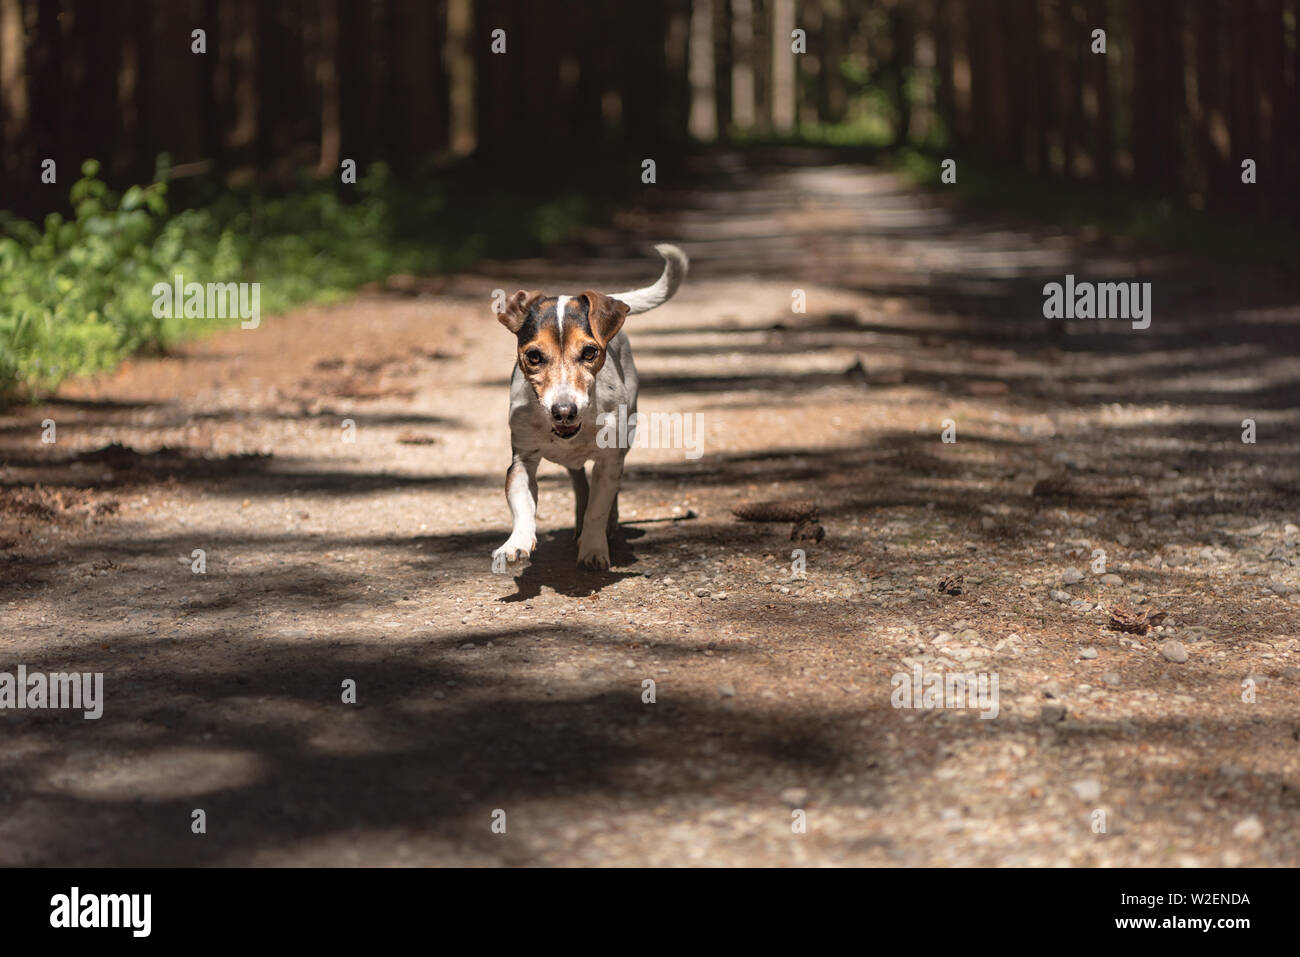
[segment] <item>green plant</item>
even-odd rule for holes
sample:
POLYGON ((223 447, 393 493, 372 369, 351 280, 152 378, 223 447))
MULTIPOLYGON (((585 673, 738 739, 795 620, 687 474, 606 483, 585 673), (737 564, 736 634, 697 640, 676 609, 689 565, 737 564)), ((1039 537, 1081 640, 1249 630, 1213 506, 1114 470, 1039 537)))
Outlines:
POLYGON ((495 196, 486 201, 461 195, 454 205, 446 188, 394 184, 382 164, 372 165, 349 202, 330 184, 312 182, 285 196, 269 198, 251 192, 223 191, 207 205, 171 212, 167 203, 169 163, 163 156, 153 183, 116 193, 98 178, 99 162, 88 159, 71 191, 72 220, 51 212, 40 226, 0 212, 0 393, 39 395, 68 377, 110 369, 126 355, 141 350, 165 350, 181 339, 236 320, 184 316, 183 310, 155 317, 153 287, 181 273, 186 282, 260 282, 262 315, 272 315, 302 303, 337 301, 359 286, 394 273, 427 273, 462 268, 481 255, 512 255, 565 238, 584 217, 583 202, 571 196, 540 204, 521 203, 517 197, 495 196))

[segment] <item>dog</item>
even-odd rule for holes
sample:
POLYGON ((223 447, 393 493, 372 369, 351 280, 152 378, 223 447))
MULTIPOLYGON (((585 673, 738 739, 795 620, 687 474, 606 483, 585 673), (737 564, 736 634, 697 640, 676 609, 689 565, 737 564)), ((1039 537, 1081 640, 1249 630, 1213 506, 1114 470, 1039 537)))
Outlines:
POLYGON ((627 316, 642 313, 663 304, 676 293, 688 270, 688 258, 676 245, 660 244, 655 247, 666 263, 661 276, 652 286, 608 295, 589 290, 574 296, 548 296, 536 291, 518 290, 508 299, 497 318, 517 339, 517 357, 512 375, 509 414, 513 458, 506 474, 505 492, 512 519, 512 531, 505 543, 493 552, 493 568, 527 560, 536 546, 537 468, 542 458, 567 468, 575 493, 575 533, 578 567, 600 570, 609 568, 609 537, 618 529, 618 495, 631 435, 624 447, 606 447, 597 438, 600 427, 623 406, 629 419, 637 408, 638 378, 629 341, 621 329, 627 316), (589 483, 586 462, 594 462, 589 483))

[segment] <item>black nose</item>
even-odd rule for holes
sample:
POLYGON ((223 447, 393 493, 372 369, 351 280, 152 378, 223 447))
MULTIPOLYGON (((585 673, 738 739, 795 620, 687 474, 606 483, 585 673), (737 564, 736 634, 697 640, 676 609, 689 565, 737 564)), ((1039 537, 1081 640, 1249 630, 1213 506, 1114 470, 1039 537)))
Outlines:
POLYGON ((564 404, 555 404, 551 406, 550 412, 554 421, 561 424, 567 424, 572 422, 576 418, 577 412, 577 408, 575 404, 569 403, 564 404))

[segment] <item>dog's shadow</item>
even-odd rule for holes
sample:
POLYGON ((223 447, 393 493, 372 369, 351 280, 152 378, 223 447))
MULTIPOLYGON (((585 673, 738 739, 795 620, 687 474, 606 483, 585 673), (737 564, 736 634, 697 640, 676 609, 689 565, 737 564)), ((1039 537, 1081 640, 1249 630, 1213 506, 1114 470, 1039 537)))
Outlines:
POLYGON ((628 541, 646 535, 643 529, 623 527, 609 541, 611 569, 600 571, 576 567, 577 549, 571 529, 553 532, 540 539, 523 571, 515 577, 517 592, 497 599, 504 603, 526 601, 538 596, 544 584, 558 593, 569 597, 588 598, 596 595, 608 585, 621 579, 638 576, 639 572, 618 570, 624 566, 637 564, 637 558, 628 541))

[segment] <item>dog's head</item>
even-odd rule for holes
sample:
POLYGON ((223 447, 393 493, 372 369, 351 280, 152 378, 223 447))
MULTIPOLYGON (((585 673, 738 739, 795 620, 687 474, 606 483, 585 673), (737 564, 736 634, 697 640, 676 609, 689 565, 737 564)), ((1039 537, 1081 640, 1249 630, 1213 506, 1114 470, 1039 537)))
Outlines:
POLYGON ((550 417, 552 430, 562 438, 572 438, 581 429, 581 417, 592 396, 596 375, 604 364, 608 345, 621 328, 628 313, 629 305, 599 293, 587 291, 577 296, 544 297, 540 292, 520 290, 508 299, 498 320, 517 337, 517 362, 541 406, 550 417))

